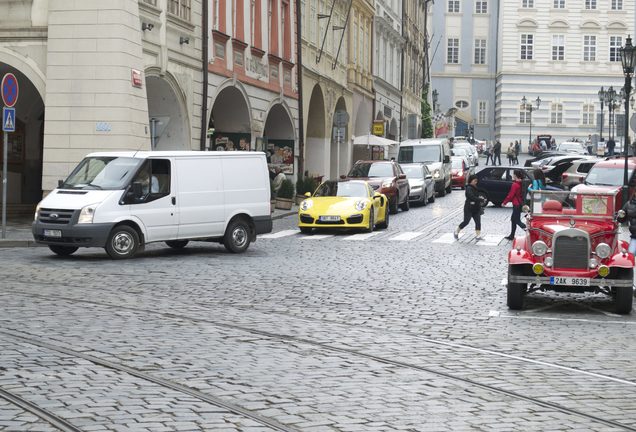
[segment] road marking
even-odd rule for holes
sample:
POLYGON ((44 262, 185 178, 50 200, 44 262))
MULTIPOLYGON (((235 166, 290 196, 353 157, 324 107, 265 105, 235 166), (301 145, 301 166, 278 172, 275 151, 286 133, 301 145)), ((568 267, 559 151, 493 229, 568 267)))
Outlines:
POLYGON ((300 231, 298 230, 285 230, 274 233, 271 233, 257 236, 260 239, 273 239, 280 238, 293 235, 300 233, 300 231))
POLYGON ((498 246, 502 238, 502 236, 498 235, 486 235, 480 240, 478 240, 476 244, 482 246, 498 246))
POLYGON ((348 240, 361 241, 366 240, 377 235, 381 234, 381 232, 372 232, 370 233, 361 233, 352 235, 342 238, 342 240, 348 240))
POLYGON ((505 286, 507 285, 507 278, 503 278, 501 281, 500 285, 505 286))
POLYGON ((330 234, 321 234, 317 235, 309 235, 300 237, 301 239, 318 240, 334 237, 334 235, 330 234))
POLYGON ((395 241, 409 241, 414 239, 417 237, 424 235, 426 233, 420 232, 412 232, 408 231, 391 238, 388 240, 395 241))
POLYGON ((445 233, 437 239, 432 241, 434 243, 438 243, 451 244, 456 242, 455 238, 453 233, 445 233))
POLYGON ((500 316, 500 312, 498 311, 492 310, 490 311, 488 316, 491 317, 498 317, 500 316))

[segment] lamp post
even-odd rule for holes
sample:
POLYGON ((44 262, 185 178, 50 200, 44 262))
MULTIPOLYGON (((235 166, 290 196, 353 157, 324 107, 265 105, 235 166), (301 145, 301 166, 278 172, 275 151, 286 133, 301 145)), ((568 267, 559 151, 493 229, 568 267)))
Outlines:
POLYGON ((603 133, 604 111, 604 104, 606 97, 606 92, 602 86, 601 88, 598 92, 598 95, 601 107, 600 131, 600 141, 602 142, 604 141, 603 137, 603 133))
POLYGON ((605 100, 608 108, 608 116, 609 114, 608 123, 608 138, 612 140, 613 134, 612 128, 613 122, 613 117, 615 105, 617 98, 617 94, 612 85, 608 89, 605 94, 606 96, 605 100))
POLYGON ((541 102, 541 100, 539 96, 535 99, 536 107, 533 107, 532 102, 528 103, 527 99, 524 95, 521 101, 524 107, 529 113, 529 150, 533 149, 532 148, 532 112, 539 109, 541 102))
POLYGON ((437 106, 438 98, 438 92, 435 88, 432 92, 432 96, 433 112, 436 113, 438 112, 437 106))
POLYGON ((633 46, 631 36, 628 35, 625 46, 620 49, 621 59, 625 79, 624 88, 626 97, 625 98, 625 110, 624 133, 624 172, 623 199, 622 203, 626 205, 628 198, 628 190, 629 186, 628 171, 628 156, 627 145, 628 137, 629 99, 629 95, 631 94, 632 84, 631 84, 636 58, 636 51, 633 46))

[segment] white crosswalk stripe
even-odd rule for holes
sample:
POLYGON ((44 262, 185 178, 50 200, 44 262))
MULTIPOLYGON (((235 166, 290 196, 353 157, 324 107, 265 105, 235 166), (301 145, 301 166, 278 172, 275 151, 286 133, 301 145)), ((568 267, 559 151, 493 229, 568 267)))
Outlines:
POLYGON ((299 230, 290 229, 268 234, 260 235, 258 239, 277 239, 295 236, 300 239, 307 240, 320 240, 334 238, 337 240, 358 241, 365 241, 370 240, 385 241, 383 240, 408 242, 415 241, 424 241, 439 244, 450 244, 457 243, 469 245, 492 247, 502 244, 504 234, 493 234, 483 235, 480 240, 476 240, 473 233, 461 233, 459 240, 455 240, 454 236, 452 232, 442 233, 432 240, 425 238, 428 233, 420 231, 412 231, 400 232, 387 235, 386 231, 376 231, 369 233, 356 233, 344 236, 335 234, 301 234, 299 230))
POLYGON ((444 234, 431 242, 435 243, 453 244, 456 240, 454 238, 453 233, 446 233, 444 234))
POLYGON ((375 236, 381 234, 381 232, 373 232, 369 233, 364 233, 356 234, 349 236, 343 238, 343 240, 363 241, 375 236))
POLYGON ((422 232, 412 232, 408 231, 410 232, 405 232, 398 235, 389 239, 389 240, 394 241, 410 241, 420 236, 426 234, 422 232))
POLYGON ((300 237, 303 239, 310 240, 319 240, 329 238, 335 236, 332 234, 321 234, 317 235, 316 234, 312 235, 309 235, 300 237))
POLYGON ((300 231, 298 230, 284 230, 274 233, 270 233, 262 235, 259 235, 259 239, 275 239, 289 236, 294 235, 300 233, 300 231))

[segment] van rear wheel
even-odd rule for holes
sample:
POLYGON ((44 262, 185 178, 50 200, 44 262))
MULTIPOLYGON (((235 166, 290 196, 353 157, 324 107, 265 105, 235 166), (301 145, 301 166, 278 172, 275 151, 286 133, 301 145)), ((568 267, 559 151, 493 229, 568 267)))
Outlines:
POLYGON ((60 256, 68 256, 72 254, 78 250, 78 247, 71 246, 49 245, 49 249, 56 254, 60 256))
POLYGON ((231 221, 227 228, 223 240, 223 244, 227 250, 233 253, 242 253, 248 248, 251 241, 251 230, 248 223, 241 219, 231 221))
POLYGON ((135 229, 127 225, 120 225, 113 228, 108 238, 105 249, 109 256, 113 259, 125 259, 133 257, 139 248, 140 244, 139 236, 135 229))

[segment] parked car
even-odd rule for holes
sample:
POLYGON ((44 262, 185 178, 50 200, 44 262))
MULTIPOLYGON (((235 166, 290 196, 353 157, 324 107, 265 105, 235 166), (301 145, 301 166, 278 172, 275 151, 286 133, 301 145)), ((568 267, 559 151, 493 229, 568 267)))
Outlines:
POLYGON ((478 179, 478 188, 485 192, 489 201, 495 206, 500 206, 510 190, 513 181, 512 176, 514 170, 521 169, 524 175, 523 183, 522 196, 524 196, 528 185, 530 185, 533 179, 531 170, 515 167, 494 166, 492 167, 485 167, 476 174, 478 179))
POLYGON ((546 290, 581 293, 588 292, 601 292, 615 298, 617 313, 628 314, 632 309, 634 255, 628 252, 628 242, 618 239, 618 225, 617 216, 624 216, 615 207, 615 192, 606 191, 580 192, 575 195, 568 192, 531 192, 530 214, 525 235, 514 239, 511 250, 508 255, 507 304, 510 309, 523 309, 524 297, 529 293, 546 290))
POLYGON ((410 188, 409 200, 413 202, 418 203, 424 206, 435 201, 435 194, 434 183, 432 176, 425 163, 415 163, 413 164, 401 164, 401 167, 407 176, 410 188))
MULTIPOLYGON (((624 158, 614 159, 613 158, 600 161, 593 165, 588 174, 583 184, 576 185, 571 190, 574 192, 596 192, 619 191, 624 183, 625 162, 624 158)), ((636 188, 636 179, 635 175, 636 167, 636 158, 632 157, 628 159, 628 167, 627 175, 629 187, 628 197, 632 197, 636 188)), ((622 193, 617 193, 615 206, 617 209, 622 207, 622 193)))
POLYGON ((458 187, 465 190, 468 181, 468 177, 474 173, 474 168, 470 166, 465 157, 455 156, 451 158, 452 166, 451 172, 452 176, 452 181, 453 187, 458 187))
POLYGON ((583 183, 591 168, 598 162, 602 161, 604 159, 596 158, 592 158, 588 159, 581 159, 573 161, 570 165, 561 175, 561 184, 568 189, 581 183, 583 183))
POLYGON ((398 212, 398 206, 404 211, 409 211, 409 184, 406 175, 402 170, 399 164, 394 161, 372 161, 357 161, 346 176, 342 176, 346 179, 355 179, 368 181, 369 185, 376 191, 388 197, 390 213, 394 214, 398 212))
POLYGON ((451 159, 452 162, 452 157, 461 157, 465 159, 469 166, 474 167, 475 165, 472 155, 468 149, 462 148, 453 148, 451 151, 452 156, 451 159))
POLYGON ((389 213, 388 198, 383 194, 374 191, 372 187, 365 181, 356 180, 330 181, 322 182, 313 194, 309 193, 304 194, 307 198, 300 203, 298 217, 298 225, 302 233, 311 233, 314 229, 335 228, 341 229, 354 228, 362 229, 367 232, 372 232, 376 226, 380 228, 387 228, 389 223, 389 213))
POLYGON ((541 169, 545 172, 549 171, 558 165, 576 160, 585 158, 590 157, 583 154, 573 154, 567 155, 557 155, 545 158, 538 161, 532 163, 532 167, 541 169))
POLYGON ((585 147, 583 143, 574 141, 575 142, 566 142, 560 143, 557 147, 557 152, 582 154, 583 155, 588 154, 587 148, 585 147))
POLYGON ((421 162, 425 163, 431 172, 435 183, 435 189, 439 196, 443 196, 447 193, 451 193, 452 189, 451 178, 451 164, 450 159, 451 155, 451 151, 448 139, 444 138, 435 138, 433 139, 410 139, 400 143, 398 158, 398 163, 408 163, 421 162))
POLYGON ((468 142, 461 141, 459 142, 455 142, 452 149, 466 149, 470 155, 470 159, 471 165, 475 166, 479 166, 479 154, 475 146, 472 145, 468 142))
POLYGON ((531 167, 532 163, 536 162, 545 158, 557 156, 562 155, 566 155, 565 153, 552 151, 543 151, 536 154, 535 157, 526 160, 524 164, 525 167, 531 167))

